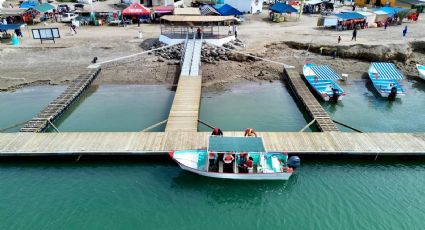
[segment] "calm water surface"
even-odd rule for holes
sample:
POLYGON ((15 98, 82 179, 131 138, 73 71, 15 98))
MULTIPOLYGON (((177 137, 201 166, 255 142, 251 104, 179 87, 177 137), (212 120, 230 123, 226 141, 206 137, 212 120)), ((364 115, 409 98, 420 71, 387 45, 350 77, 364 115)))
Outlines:
POLYGON ((89 163, 85 162, 73 163, 12 163, 0 165, 0 229, 7 229, 316 229, 423 229, 425 214, 425 176, 425 162, 421 161, 416 163, 389 161, 345 160, 323 161, 306 160, 298 174, 286 182, 245 182, 204 178, 184 172, 171 162, 150 162, 144 161, 129 163, 89 163))
MULTIPOLYGON (((203 90, 200 113, 200 119, 214 126, 219 127, 223 130, 234 131, 240 130, 242 131, 249 127, 259 131, 300 131, 308 122, 309 118, 302 108, 299 108, 285 86, 282 82, 276 82, 274 83, 260 83, 237 84, 219 92, 207 90, 203 90)), ((199 129, 203 131, 209 131, 210 129, 203 125, 199 125, 199 129)))
MULTIPOLYGON (((153 85, 93 85, 80 97, 76 104, 61 117, 55 123, 59 130, 64 132, 69 131, 140 131, 150 126, 167 119, 174 95, 174 92, 170 90, 167 86, 153 85)), ((162 125, 150 131, 163 131, 166 125, 162 125)))
MULTIPOLYGON (((369 80, 355 80, 341 85, 348 94, 342 101, 336 104, 321 102, 324 107, 330 114, 333 119, 342 122, 360 130, 368 132, 425 132, 425 81, 407 80, 402 82, 403 87, 407 90, 407 95, 394 101, 389 101, 378 96, 369 80)), ((345 132, 350 130, 340 127, 345 132)))
MULTIPOLYGON (((15 90, 17 91, 12 92, 0 92, 0 129, 6 128, 14 125, 15 124, 24 122, 29 120, 39 113, 42 109, 59 95, 60 95, 65 88, 65 86, 36 86, 15 90)), ((14 128, 6 130, 8 132, 17 132, 23 126, 19 126, 14 128)))

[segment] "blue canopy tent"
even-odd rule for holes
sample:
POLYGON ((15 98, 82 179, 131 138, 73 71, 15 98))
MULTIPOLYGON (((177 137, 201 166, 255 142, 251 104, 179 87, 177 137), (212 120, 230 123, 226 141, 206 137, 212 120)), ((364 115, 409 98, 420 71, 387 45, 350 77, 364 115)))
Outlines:
POLYGON ((382 11, 386 13, 391 17, 395 16, 394 15, 406 10, 409 10, 407 9, 402 8, 386 7, 382 7, 377 10, 382 11))
POLYGON ((356 12, 347 12, 343 13, 335 14, 335 16, 344 21, 348 20, 359 19, 366 19, 366 16, 363 15, 356 12))
POLYGON ((270 9, 272 12, 279 13, 295 13, 299 12, 292 6, 291 5, 279 2, 279 3, 274 4, 270 9))
POLYGON ((243 13, 238 10, 230 5, 226 4, 222 5, 221 4, 217 4, 213 6, 220 14, 220 15, 224 16, 228 16, 243 15, 243 13))
POLYGON ((20 8, 26 9, 33 8, 34 8, 40 4, 38 2, 30 1, 25 1, 27 2, 23 2, 20 6, 20 8))
POLYGON ((372 67, 373 67, 375 71, 372 70, 372 72, 376 72, 378 76, 379 79, 390 80, 403 80, 404 78, 403 74, 399 71, 393 63, 385 63, 379 62, 376 62, 372 63, 372 67))
POLYGON ((316 74, 316 77, 320 80, 337 80, 342 78, 338 75, 338 73, 328 66, 326 65, 316 65, 310 67, 312 71, 316 74))
POLYGON ((9 24, 3 25, 5 24, 0 24, 0 31, 14 30, 19 29, 25 25, 26 24, 9 24))

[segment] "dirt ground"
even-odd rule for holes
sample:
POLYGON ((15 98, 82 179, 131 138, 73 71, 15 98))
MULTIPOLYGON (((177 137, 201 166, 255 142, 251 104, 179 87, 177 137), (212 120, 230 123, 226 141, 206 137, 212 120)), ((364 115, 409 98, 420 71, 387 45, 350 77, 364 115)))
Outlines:
MULTIPOLYGON (((107 26, 97 27, 87 26, 77 28, 77 34, 72 36, 67 25, 60 23, 55 24, 30 26, 23 30, 22 46, 14 47, 8 44, 0 44, 0 90, 12 90, 19 87, 36 84, 62 84, 75 78, 84 71, 94 57, 98 57, 99 62, 144 51, 141 45, 143 41, 157 39, 160 33, 160 28, 158 24, 143 24, 139 27, 135 25, 124 27, 115 27, 107 26), (48 41, 42 44, 38 41, 30 38, 30 28, 57 27, 61 30, 61 38, 54 43, 48 41), (143 33, 143 39, 138 39, 139 31, 143 33)), ((417 23, 406 22, 401 26, 392 26, 384 30, 380 28, 371 28, 358 31, 358 41, 351 41, 351 31, 341 32, 316 28, 317 16, 303 15, 300 20, 292 22, 274 23, 268 21, 268 12, 264 10, 263 14, 247 16, 245 22, 237 28, 239 37, 247 46, 241 51, 255 53, 271 60, 295 66, 300 72, 303 64, 307 62, 332 65, 339 73, 347 73, 352 78, 361 78, 369 66, 369 62, 360 60, 339 58, 333 59, 329 56, 323 56, 303 50, 290 49, 283 42, 294 41, 312 44, 322 44, 340 46, 356 44, 374 45, 405 44, 411 41, 425 40, 425 20, 421 17, 417 23), (402 29, 407 25, 409 29, 407 38, 402 38, 402 29), (342 44, 337 44, 337 36, 342 36, 342 44)), ((97 81, 102 84, 173 84, 178 73, 178 65, 173 61, 158 62, 157 56, 145 54, 134 58, 106 65, 102 69, 97 81)), ((216 64, 204 64, 202 68, 204 85, 221 85, 241 81, 250 81, 275 80, 279 79, 282 73, 283 66, 262 61, 237 62, 233 61, 220 61, 216 64)), ((425 62, 424 54, 415 53, 414 61, 409 60, 410 67, 404 73, 414 72, 411 68, 415 62, 425 62)))

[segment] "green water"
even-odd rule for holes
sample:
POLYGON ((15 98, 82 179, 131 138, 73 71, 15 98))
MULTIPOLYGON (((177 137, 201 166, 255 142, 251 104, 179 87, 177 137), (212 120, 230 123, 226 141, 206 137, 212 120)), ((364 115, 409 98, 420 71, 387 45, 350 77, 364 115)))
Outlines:
MULTIPOLYGON (((321 102, 325 109, 331 116, 334 119, 349 125, 357 129, 368 132, 425 132, 425 81, 407 80, 402 82, 403 87, 407 90, 407 94, 403 97, 394 101, 390 101, 377 95, 370 80, 355 80, 341 85, 348 94, 342 101, 336 104, 321 102)), ((347 128, 339 127, 344 131, 349 131, 347 128)))
MULTIPOLYGON (((170 90, 167 86, 153 85, 93 85, 82 95, 73 107, 69 110, 55 123, 58 129, 63 132, 72 131, 82 132, 87 131, 140 131, 159 122, 167 119, 174 95, 174 92, 170 90)), ((162 125, 150 131, 163 131, 166 125, 162 125)))
MULTIPOLYGON (((258 131, 299 131, 308 123, 309 117, 302 109, 298 107, 294 100, 282 82, 277 82, 273 83, 258 83, 240 84, 232 86, 222 91, 214 91, 204 90, 202 94, 202 99, 200 113, 200 119, 205 122, 214 126, 219 127, 223 130, 234 131, 238 130, 243 131, 248 127, 253 128, 258 131)), ((203 131, 209 131, 210 129, 203 125, 199 125, 199 129, 203 131)))
POLYGON ((85 162, 75 163, 3 163, 0 168, 0 229, 423 229, 425 214, 424 178, 425 162, 421 161, 415 163, 409 162, 385 161, 378 159, 378 161, 369 160, 305 160, 299 173, 286 182, 248 182, 213 179, 201 177, 184 172, 170 161, 163 162, 135 161, 128 163, 119 162, 89 163, 85 162))
MULTIPOLYGON (((63 86, 36 86, 34 87, 30 87, 17 90, 13 92, 4 92, 0 93, 0 129, 2 129, 13 126, 13 125, 27 121, 34 117, 37 114, 48 104, 61 93, 66 88, 63 86)), ((23 126, 19 126, 5 131, 9 132, 17 132, 23 126)))

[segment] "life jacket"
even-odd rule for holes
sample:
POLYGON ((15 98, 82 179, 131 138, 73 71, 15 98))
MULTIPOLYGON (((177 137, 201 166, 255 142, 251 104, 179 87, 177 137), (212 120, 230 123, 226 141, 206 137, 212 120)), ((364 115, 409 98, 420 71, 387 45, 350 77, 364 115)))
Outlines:
POLYGON ((233 159, 234 158, 230 155, 226 155, 224 158, 225 163, 226 162, 230 162, 229 161, 231 162, 233 159))
POLYGON ((248 168, 252 168, 253 166, 253 161, 252 160, 248 160, 247 162, 246 160, 246 164, 248 168))
POLYGON ((214 135, 218 135, 219 133, 219 129, 218 128, 214 128, 213 133, 214 135))

